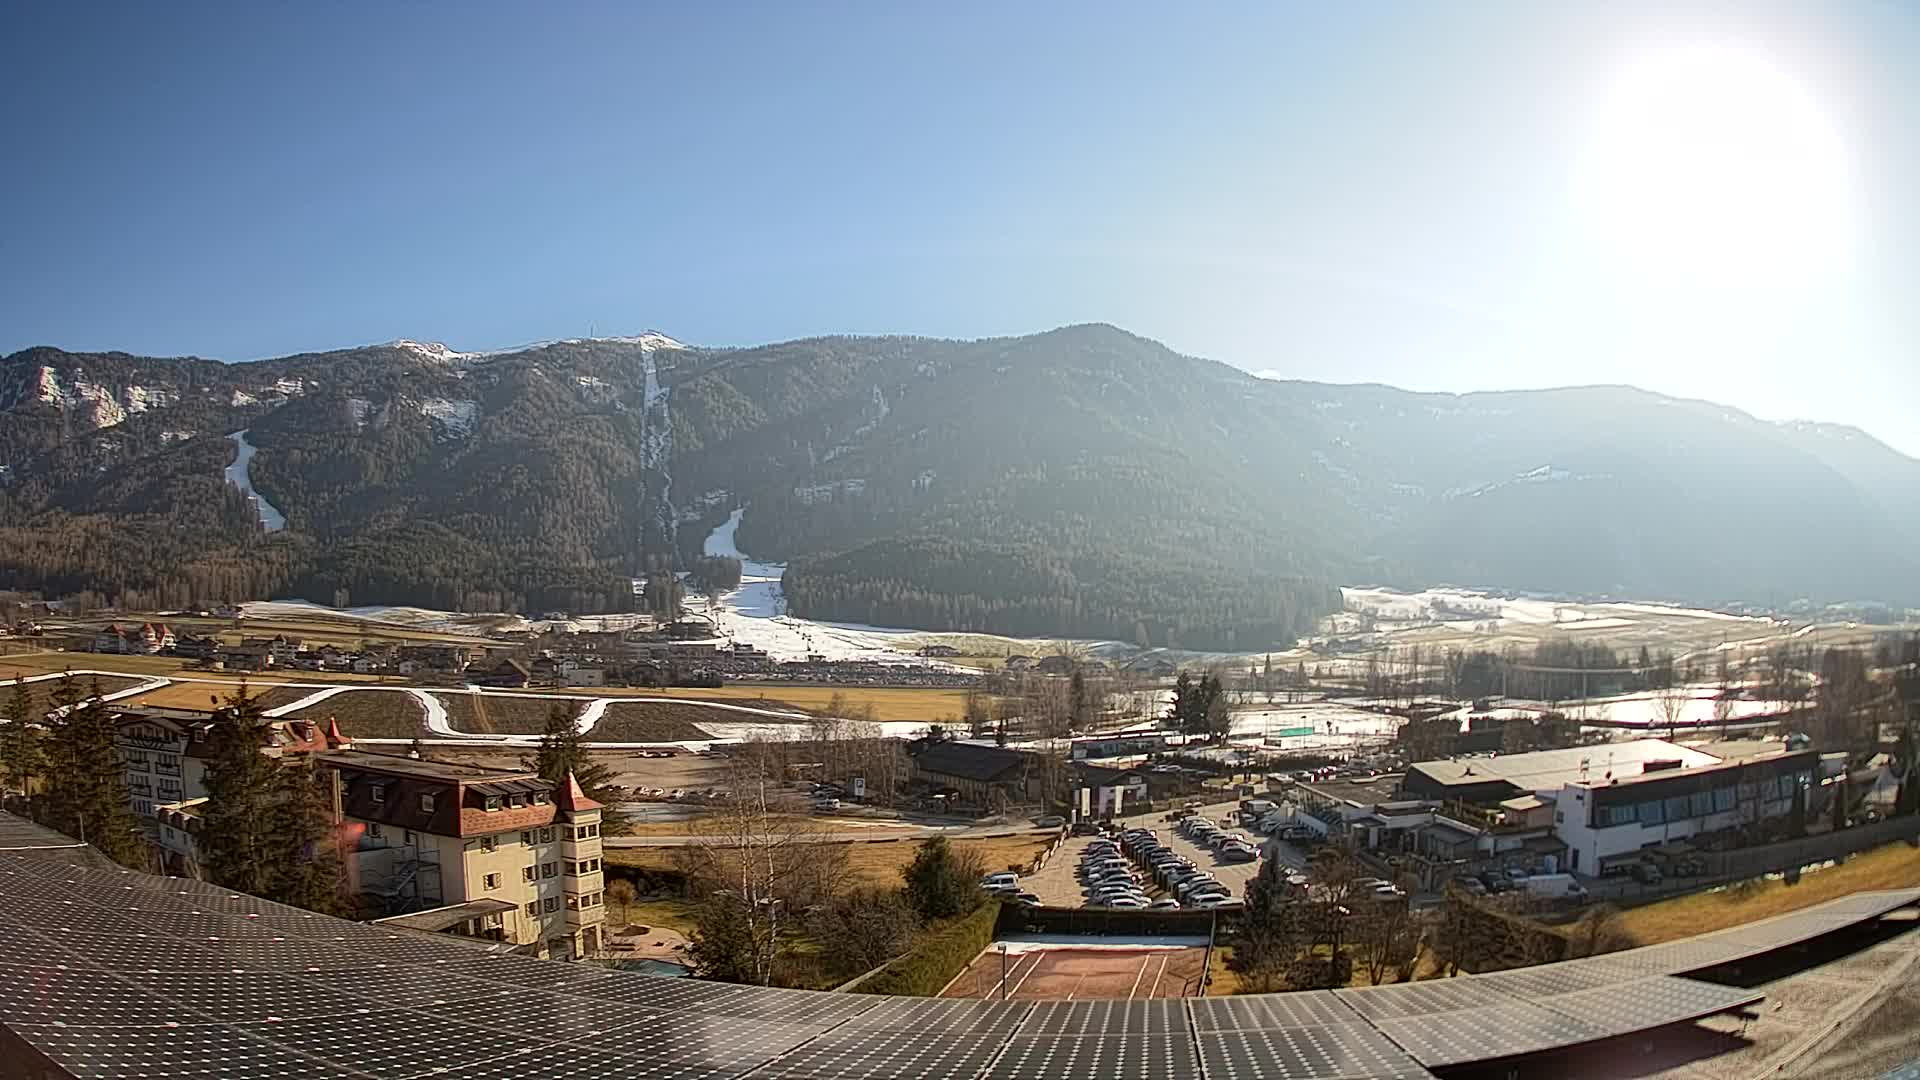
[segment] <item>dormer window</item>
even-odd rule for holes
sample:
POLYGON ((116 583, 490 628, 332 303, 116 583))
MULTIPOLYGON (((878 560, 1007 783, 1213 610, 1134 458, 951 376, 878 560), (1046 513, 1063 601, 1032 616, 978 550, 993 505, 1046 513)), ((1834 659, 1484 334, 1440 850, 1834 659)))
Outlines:
POLYGON ((532 796, 532 800, 535 805, 547 805, 550 801, 550 795, 545 791, 536 791, 532 796))
POLYGON ((499 811, 502 807, 501 797, 497 795, 486 795, 484 802, 484 809, 489 812, 499 811))
POLYGON ((377 783, 370 786, 370 793, 371 801, 375 803, 384 803, 386 799, 386 785, 381 783, 377 783))
POLYGON ((435 805, 435 795, 431 793, 422 793, 419 799, 421 812, 431 813, 434 809, 435 805))

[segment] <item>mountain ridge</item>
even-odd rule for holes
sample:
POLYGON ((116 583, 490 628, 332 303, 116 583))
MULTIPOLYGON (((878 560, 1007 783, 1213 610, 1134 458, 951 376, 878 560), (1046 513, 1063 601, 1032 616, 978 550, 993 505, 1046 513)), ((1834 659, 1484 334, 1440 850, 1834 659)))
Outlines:
POLYGON ((314 600, 608 609, 635 602, 626 582, 689 564, 715 515, 746 505, 739 539, 755 556, 788 561, 795 613, 860 621, 1259 648, 1288 639, 1331 603, 1332 582, 1471 582, 1490 587, 1726 604, 1794 599, 1919 601, 1920 463, 1854 427, 1762 421, 1735 408, 1617 385, 1456 394, 1261 377, 1101 323, 980 340, 835 335, 716 350, 658 334, 563 340, 477 354, 410 340, 234 363, 32 347, 0 359, 0 542, 65 547, 72 536, 193 536, 202 554, 140 573, 119 573, 95 558, 0 554, 0 587, 87 589, 112 597, 182 592, 202 601, 281 591, 314 600), (213 463, 232 446, 201 441, 247 427, 256 446, 253 482, 290 520, 287 536, 249 536, 213 463), (137 493, 164 489, 190 504, 165 512, 137 493))

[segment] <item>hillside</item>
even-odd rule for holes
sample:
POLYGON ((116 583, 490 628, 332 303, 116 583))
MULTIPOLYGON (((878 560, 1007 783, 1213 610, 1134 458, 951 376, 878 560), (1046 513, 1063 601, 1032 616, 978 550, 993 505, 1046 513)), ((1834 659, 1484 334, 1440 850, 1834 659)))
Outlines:
POLYGON ((931 628, 1100 636, 1201 648, 1264 648, 1290 639, 1338 602, 1332 583, 1454 584, 1711 603, 1873 599, 1920 604, 1920 465, 1853 429, 1772 425, 1727 408, 1612 387, 1455 396, 1263 379, 1100 325, 1010 339, 824 338, 736 350, 693 349, 658 335, 550 343, 486 355, 409 342, 239 364, 30 349, 0 360, 0 585, 166 606, 272 595, 474 609, 604 611, 635 605, 629 579, 683 564, 709 526, 738 504, 749 507, 737 539, 758 558, 789 562, 787 596, 796 615, 931 628), (288 519, 285 532, 262 534, 247 501, 221 479, 241 429, 253 444, 252 483, 288 519))

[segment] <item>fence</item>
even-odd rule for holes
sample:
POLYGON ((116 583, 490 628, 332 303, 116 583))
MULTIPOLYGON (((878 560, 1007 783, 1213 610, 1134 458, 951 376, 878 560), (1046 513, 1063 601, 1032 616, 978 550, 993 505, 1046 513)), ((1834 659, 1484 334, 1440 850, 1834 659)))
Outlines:
POLYGON ((1723 852, 1697 852, 1691 857, 1705 863, 1706 873, 1684 878, 1670 878, 1649 886, 1621 878, 1606 878, 1593 882, 1590 888, 1595 897, 1635 905, 1769 874, 1788 872, 1816 863, 1845 857, 1898 841, 1920 842, 1920 816, 1909 815, 1804 838, 1723 852))
MULTIPOLYGON (((1002 906, 996 934, 1014 933, 1082 935, 1207 937, 1215 925, 1215 913, 1208 911, 1164 911, 1055 907, 1033 908, 1011 904, 1002 906)), ((1217 923, 1223 931, 1237 916, 1221 914, 1217 923)))

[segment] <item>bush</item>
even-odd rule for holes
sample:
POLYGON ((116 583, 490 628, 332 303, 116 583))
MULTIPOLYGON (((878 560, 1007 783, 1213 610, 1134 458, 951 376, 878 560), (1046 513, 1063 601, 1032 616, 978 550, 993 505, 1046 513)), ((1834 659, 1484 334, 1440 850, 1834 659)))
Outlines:
POLYGON ((973 912, 924 935, 912 950, 854 988, 854 992, 887 995, 935 996, 992 941, 1000 907, 999 902, 988 902, 973 912))

